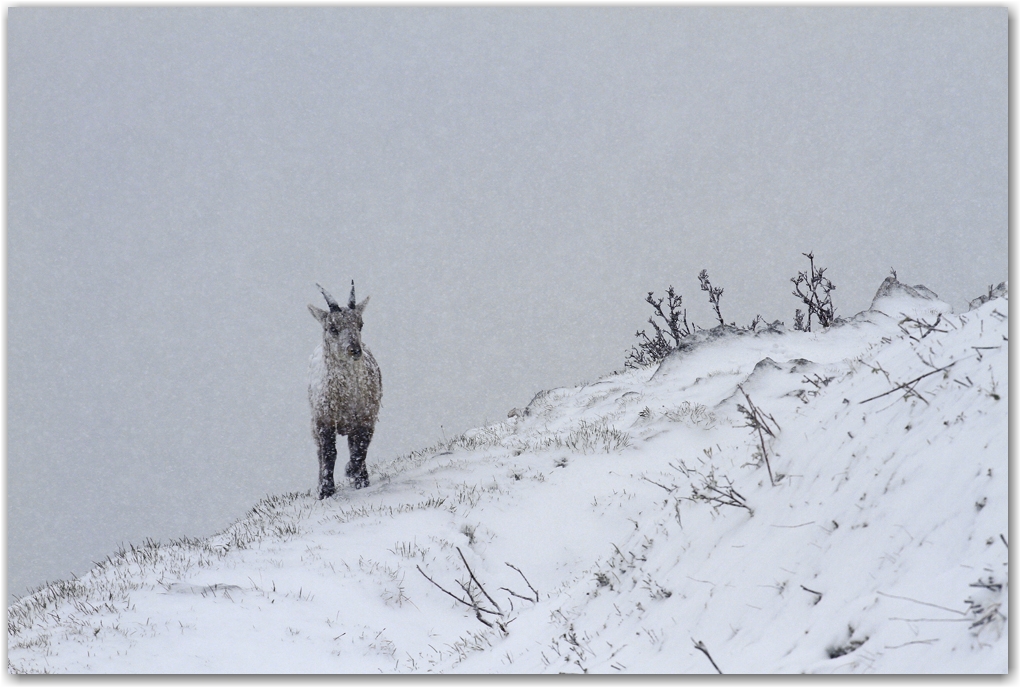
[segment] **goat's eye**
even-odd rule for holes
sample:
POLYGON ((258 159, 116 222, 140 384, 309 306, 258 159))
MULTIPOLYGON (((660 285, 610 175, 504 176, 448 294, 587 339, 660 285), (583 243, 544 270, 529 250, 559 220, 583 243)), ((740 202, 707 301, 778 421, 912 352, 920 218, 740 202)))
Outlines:
POLYGON ((339 332, 336 327, 331 326, 329 329, 330 334, 334 336, 338 335, 339 332))

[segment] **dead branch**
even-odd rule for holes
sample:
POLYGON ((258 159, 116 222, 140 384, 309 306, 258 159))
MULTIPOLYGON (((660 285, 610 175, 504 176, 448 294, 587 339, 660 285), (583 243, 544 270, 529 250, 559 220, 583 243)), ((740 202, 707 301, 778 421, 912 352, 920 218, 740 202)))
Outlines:
POLYGON ((676 487, 671 488, 664 486, 664 485, 649 479, 642 475, 641 479, 648 482, 660 487, 670 493, 676 489, 676 487))
POLYGON ((738 385, 738 389, 742 392, 752 413, 758 417, 763 427, 764 431, 774 438, 775 434, 764 421, 766 418, 774 424, 777 432, 781 430, 781 428, 771 415, 767 415, 757 407, 756 407, 747 394, 743 389, 741 385, 738 385))
POLYGON ((714 307, 716 315, 720 325, 725 324, 720 311, 720 299, 724 289, 711 286, 707 270, 703 269, 698 275, 701 290, 708 292, 710 304, 714 307))
POLYGON ((706 500, 736 507, 741 507, 746 509, 753 514, 753 512, 747 504, 743 497, 736 492, 732 487, 727 487, 727 491, 723 491, 712 485, 705 486, 718 494, 716 497, 706 497, 706 500))
POLYGON ((781 430, 779 426, 771 415, 765 415, 755 406, 742 386, 738 384, 738 388, 744 396, 749 408, 745 408, 741 403, 737 405, 738 410, 746 417, 748 423, 743 426, 750 428, 758 434, 762 456, 766 464, 771 483, 774 487, 775 483, 769 460, 763 432, 774 438, 775 434, 769 427, 766 418, 770 419, 775 426, 777 431, 781 430))
POLYGON ((990 575, 987 581, 980 579, 975 583, 968 584, 970 587, 983 588, 996 592, 1002 591, 1003 584, 994 582, 993 578, 990 575))
POLYGON ((922 605, 936 608, 961 615, 967 615, 963 612, 958 610, 935 604, 904 596, 889 594, 878 590, 877 594, 881 596, 905 600, 922 605))
POLYGON ((1001 348, 1001 346, 991 347, 987 347, 971 346, 972 349, 976 351, 976 355, 978 356, 978 360, 979 362, 983 360, 983 357, 981 353, 982 350, 997 350, 1001 348))
POLYGON ((858 402, 862 404, 888 395, 900 390, 906 390, 905 397, 909 397, 911 392, 927 404, 928 402, 913 389, 912 385, 921 380, 929 376, 948 369, 960 361, 958 360, 945 366, 932 370, 909 381, 897 385, 892 389, 883 393, 858 402))
MULTIPOLYGON (((501 610, 496 611, 483 607, 476 598, 470 587, 470 582, 474 582, 490 601, 499 608, 476 579, 465 561, 464 562, 470 576, 468 584, 456 581, 463 591, 467 594, 470 602, 447 590, 424 572, 420 566, 415 566, 423 576, 435 586, 449 596, 460 603, 474 610, 476 619, 484 625, 490 628, 495 626, 482 617, 482 612, 502 619, 506 618, 501 610)), ((504 635, 508 634, 505 623, 500 620, 495 620, 496 626, 504 635)), ((463 561, 463 554, 460 555, 463 561)))
POLYGON ((445 589, 423 571, 417 564, 416 567, 425 578, 442 591, 458 602, 471 608, 475 608, 474 604, 459 597, 445 589))
POLYGON ((876 362, 874 367, 865 362, 862 359, 860 362, 866 367, 868 367, 873 373, 877 373, 881 372, 885 377, 889 383, 892 383, 889 373, 882 368, 880 363, 876 362))
POLYGON ((711 656, 709 652, 705 646, 701 641, 691 639, 694 643, 694 648, 703 653, 708 659, 719 675, 723 673, 711 656))
POLYGON ((817 373, 814 374, 814 379, 810 378, 806 375, 804 375, 802 380, 803 382, 812 384, 815 388, 820 390, 823 386, 827 386, 835 377, 822 377, 817 373))
POLYGON ((815 603, 816 606, 820 602, 824 595, 820 592, 810 589, 803 585, 799 586, 805 591, 817 596, 815 603))
POLYGON ((501 610, 497 602, 489 595, 473 573, 468 564, 459 547, 455 547, 463 563, 468 572, 470 577, 482 592, 487 599, 495 606, 497 610, 501 610))
MULTIPOLYGON (((513 565, 508 562, 505 562, 505 566, 506 565, 516 571, 524 580, 535 597, 533 600, 526 597, 519 597, 529 600, 534 601, 536 604, 539 600, 539 592, 532 586, 530 582, 523 573, 520 569, 513 565)), ((519 595, 515 594, 515 596, 521 596, 519 595)))
POLYGON ((745 499, 728 484, 724 491, 718 487, 713 471, 708 477, 702 477, 701 491, 696 485, 692 484, 692 497, 678 497, 678 502, 685 499, 694 502, 706 502, 715 506, 724 505, 746 509, 753 518, 754 510, 747 504, 745 499))
POLYGON ((899 322, 899 328, 910 338, 918 342, 933 332, 947 333, 947 330, 937 328, 942 321, 942 317, 939 313, 935 322, 930 324, 921 319, 917 319, 907 316, 899 322), (913 325, 921 335, 920 338, 913 336, 903 324, 913 325))
POLYGON ((669 463, 669 466, 678 471, 686 477, 690 477, 691 470, 684 464, 682 460, 678 460, 679 466, 669 463))

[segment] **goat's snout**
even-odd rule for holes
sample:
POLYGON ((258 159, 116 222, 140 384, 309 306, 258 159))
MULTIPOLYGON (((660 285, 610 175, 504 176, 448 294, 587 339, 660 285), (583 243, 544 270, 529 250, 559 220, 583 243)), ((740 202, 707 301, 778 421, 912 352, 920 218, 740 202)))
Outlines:
POLYGON ((347 349, 347 353, 356 360, 359 360, 362 356, 363 352, 361 347, 356 345, 350 345, 347 349))

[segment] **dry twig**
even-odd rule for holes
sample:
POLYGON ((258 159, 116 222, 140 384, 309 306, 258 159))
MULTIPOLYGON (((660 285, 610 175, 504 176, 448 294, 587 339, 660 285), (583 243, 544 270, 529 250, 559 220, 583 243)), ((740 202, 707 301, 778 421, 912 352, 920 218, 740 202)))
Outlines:
POLYGON ((948 369, 960 361, 958 360, 942 367, 934 369, 911 380, 897 385, 890 390, 859 402, 862 404, 888 395, 900 390, 905 390, 904 399, 912 395, 916 396, 929 405, 928 401, 915 390, 913 386, 919 381, 929 376, 948 369))
POLYGON ((458 546, 457 550, 470 578, 466 584, 457 580, 458 584, 467 595, 470 600, 466 600, 447 590, 423 571, 420 566, 415 566, 423 576, 435 586, 452 598, 475 611, 476 619, 488 628, 494 628, 493 624, 482 617, 482 613, 496 616, 495 625, 504 635, 508 634, 505 621, 505 616, 498 605, 474 576, 458 546), (486 598, 495 606, 497 610, 486 608, 478 601, 471 587, 473 582, 486 598))
POLYGON ((750 428, 758 434, 762 456, 766 464, 771 484, 775 486, 775 480, 772 473, 764 437, 765 433, 774 439, 776 435, 765 420, 771 420, 778 432, 781 428, 771 415, 767 415, 755 406, 742 386, 738 384, 738 388, 744 396, 748 407, 738 404, 737 408, 746 418, 748 423, 743 426, 750 428))
POLYGON ((504 565, 506 565, 516 571, 524 580, 533 594, 534 594, 534 598, 532 598, 520 595, 505 587, 500 588, 516 597, 536 603, 539 601, 539 593, 532 585, 520 569, 506 561, 504 565))
POLYGON ((723 673, 711 656, 709 652, 705 646, 701 641, 697 640, 692 640, 694 643, 694 648, 703 653, 708 659, 719 675, 723 673))

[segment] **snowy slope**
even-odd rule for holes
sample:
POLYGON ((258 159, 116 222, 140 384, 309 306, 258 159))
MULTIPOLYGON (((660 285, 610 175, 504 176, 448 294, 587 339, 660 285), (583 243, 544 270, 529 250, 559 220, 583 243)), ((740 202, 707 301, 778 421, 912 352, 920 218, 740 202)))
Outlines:
POLYGON ((319 502, 308 493, 269 497, 224 532, 207 540, 146 544, 112 556, 81 579, 51 584, 9 607, 9 670, 16 672, 637 672, 726 672, 1007 672, 1007 312, 1006 293, 958 316, 925 289, 884 283, 871 309, 824 332, 700 332, 657 367, 612 375, 589 384, 543 392, 507 419, 424 451, 370 467, 372 487, 319 502), (748 400, 765 415, 773 437, 747 427, 748 400))

